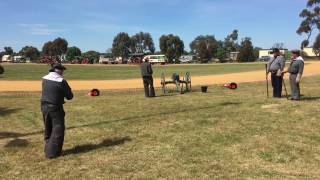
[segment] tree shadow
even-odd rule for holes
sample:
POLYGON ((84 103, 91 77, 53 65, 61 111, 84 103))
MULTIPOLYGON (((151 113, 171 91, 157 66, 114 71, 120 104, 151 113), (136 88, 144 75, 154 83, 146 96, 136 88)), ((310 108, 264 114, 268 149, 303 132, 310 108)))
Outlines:
POLYGON ((315 101, 320 99, 320 97, 308 97, 302 96, 304 97, 301 97, 300 101, 315 101))
MULTIPOLYGON (((173 110, 164 112, 160 112, 152 114, 146 114, 144 115, 127 117, 119 119, 110 120, 95 122, 87 124, 73 126, 69 126, 66 130, 70 130, 78 128, 92 127, 95 126, 110 124, 119 122, 132 121, 140 121, 144 119, 144 118, 148 118, 152 119, 152 117, 157 117, 161 115, 171 115, 181 113, 190 112, 194 112, 200 110, 204 110, 213 108, 217 106, 217 104, 215 104, 211 106, 207 106, 196 108, 187 108, 179 110, 173 110)), ((29 133, 23 133, 7 132, 0 132, 0 139, 11 138, 25 137, 27 136, 36 135, 44 133, 43 129, 42 131, 38 131, 29 133)), ((225 105, 229 105, 234 104, 236 103, 229 103, 225 105)))
POLYGON ((5 116, 16 112, 22 109, 18 108, 8 108, 0 107, 0 116, 5 116))
POLYGON ((12 132, 0 132, 0 139, 11 138, 16 138, 23 135, 23 134, 12 132))
POLYGON ((119 122, 132 121, 140 121, 144 119, 144 118, 148 118, 152 119, 152 117, 157 117, 161 115, 171 115, 181 113, 194 112, 198 110, 203 110, 210 109, 216 107, 216 103, 215 105, 202 107, 196 108, 187 108, 179 110, 173 110, 164 112, 160 112, 152 114, 148 114, 137 116, 127 117, 120 119, 105 121, 96 122, 88 124, 81 125, 75 126, 71 126, 67 128, 68 130, 78 128, 89 127, 108 124, 119 122))
POLYGON ((156 96, 160 98, 161 97, 171 97, 181 95, 180 93, 164 93, 166 94, 162 94, 158 96, 156 96))
POLYGON ((226 106, 237 105, 243 104, 240 102, 224 102, 219 104, 222 106, 226 106))
POLYGON ((16 139, 10 141, 3 147, 7 148, 18 147, 22 148, 20 147, 25 147, 29 145, 29 142, 27 140, 23 139, 16 138, 16 139))
POLYGON ((89 152, 95 150, 108 147, 114 146, 121 145, 127 142, 132 140, 131 138, 126 136, 126 137, 121 138, 107 139, 103 140, 101 143, 97 144, 88 144, 76 146, 70 149, 63 151, 62 155, 63 154, 65 156, 73 154, 80 154, 89 152))

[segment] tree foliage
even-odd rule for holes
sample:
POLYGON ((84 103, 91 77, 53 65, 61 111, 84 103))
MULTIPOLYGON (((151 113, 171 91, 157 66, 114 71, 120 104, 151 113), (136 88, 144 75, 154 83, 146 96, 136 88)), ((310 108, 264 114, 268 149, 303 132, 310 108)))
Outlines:
POLYGON ((224 46, 224 50, 227 52, 231 52, 236 51, 238 50, 239 46, 237 42, 238 38, 238 30, 233 30, 231 34, 230 34, 225 38, 223 46, 224 46))
POLYGON ((251 41, 251 38, 247 37, 243 39, 240 46, 239 55, 238 57, 239 61, 243 62, 247 62, 254 61, 255 59, 254 53, 254 49, 251 41))
POLYGON ((52 41, 48 41, 50 42, 47 42, 43 45, 42 50, 42 54, 46 56, 54 56, 54 49, 53 45, 54 46, 52 41))
POLYGON ((155 51, 155 48, 153 40, 150 34, 151 33, 140 32, 131 37, 131 43, 132 41, 131 48, 131 52, 134 53, 152 53, 152 55, 155 51))
POLYGON ((72 47, 67 48, 66 55, 66 60, 69 61, 75 60, 77 57, 81 56, 81 50, 77 47, 74 46, 72 47))
POLYGON ((58 38, 53 41, 54 47, 54 48, 56 55, 61 56, 67 52, 68 44, 68 43, 65 39, 61 38, 58 38))
POLYGON ((25 58, 29 58, 31 61, 35 61, 40 57, 40 53, 38 49, 32 46, 27 46, 23 47, 20 51, 19 54, 25 57, 25 58))
POLYGON ((13 49, 10 47, 4 47, 5 52, 4 50, 5 54, 6 55, 13 55, 14 53, 13 49))
POLYGON ((201 35, 201 36, 196 37, 190 44, 190 48, 192 53, 196 55, 201 62, 208 62, 216 53, 219 47, 219 44, 215 37, 210 35, 204 36, 201 35))
POLYGON ((224 48, 221 46, 217 49, 217 51, 214 56, 215 58, 219 59, 220 62, 223 62, 224 61, 226 56, 226 52, 224 48))
POLYGON ((99 61, 100 53, 95 51, 91 51, 93 50, 89 51, 88 51, 82 54, 83 59, 84 58, 87 58, 91 64, 96 63, 100 62, 99 61))
MULTIPOLYGON (((310 39, 312 34, 316 29, 320 30, 320 0, 307 0, 307 7, 301 11, 300 15, 299 16, 303 19, 300 25, 297 30, 298 35, 306 34, 307 38, 301 42, 301 48, 307 47, 309 44, 310 39)), ((319 33, 313 45, 313 49, 315 53, 319 55, 320 49, 320 45, 319 47, 320 42, 319 33)))
POLYGON ((184 52, 184 43, 180 38, 179 36, 176 36, 172 34, 168 34, 170 35, 162 35, 159 40, 161 53, 166 55, 165 56, 168 58, 169 62, 170 63, 177 62, 181 56, 184 52))
POLYGON ((53 57, 56 59, 57 59, 61 60, 62 55, 64 55, 67 51, 68 46, 68 42, 64 39, 62 38, 58 38, 53 41, 46 42, 43 46, 42 51, 43 55, 53 57))
POLYGON ((131 39, 128 34, 124 32, 121 32, 117 34, 113 41, 112 48, 112 52, 113 56, 117 57, 128 58, 130 53, 130 47, 132 47, 132 43, 131 39))
POLYGON ((0 62, 2 62, 2 58, 5 54, 5 52, 3 51, 1 52, 0 53, 0 62))
POLYGON ((280 42, 276 43, 272 46, 272 48, 285 49, 285 47, 284 43, 280 42))

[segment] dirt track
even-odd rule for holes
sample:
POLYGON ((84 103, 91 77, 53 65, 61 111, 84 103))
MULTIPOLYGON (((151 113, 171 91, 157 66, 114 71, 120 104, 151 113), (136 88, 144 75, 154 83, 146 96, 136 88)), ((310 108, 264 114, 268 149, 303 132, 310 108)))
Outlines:
MULTIPOLYGON (((220 75, 212 75, 192 77, 192 85, 204 85, 223 84, 229 82, 235 82, 239 83, 244 82, 250 82, 265 81, 265 71, 252 71, 250 72, 239 73, 235 73, 220 75)), ((131 79, 127 80, 96 80, 84 81, 74 80, 68 81, 73 90, 86 90, 94 88, 103 89, 132 89, 143 88, 142 79, 131 79)), ((41 81, 0 81, 0 91, 41 91, 41 81)), ((304 77, 307 76, 320 75, 320 62, 307 62, 309 63, 305 66, 304 77)), ((156 87, 160 87, 160 79, 156 78, 154 83, 156 87)))

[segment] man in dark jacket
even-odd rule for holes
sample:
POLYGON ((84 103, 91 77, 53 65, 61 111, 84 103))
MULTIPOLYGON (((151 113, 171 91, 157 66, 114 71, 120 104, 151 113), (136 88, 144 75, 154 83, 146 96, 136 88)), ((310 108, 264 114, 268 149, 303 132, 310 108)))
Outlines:
POLYGON ((153 78, 152 76, 153 72, 151 64, 150 65, 149 60, 147 57, 144 62, 141 65, 141 73, 143 80, 145 95, 147 97, 155 97, 155 92, 153 84, 153 78))
POLYGON ((56 64, 49 70, 49 74, 43 77, 42 88, 41 107, 41 111, 42 111, 45 129, 44 135, 45 145, 44 149, 46 158, 53 158, 57 157, 61 155, 64 138, 65 124, 64 120, 65 114, 63 107, 65 97, 68 100, 70 100, 73 98, 73 94, 66 80, 63 79, 63 73, 66 68, 60 64, 56 64))

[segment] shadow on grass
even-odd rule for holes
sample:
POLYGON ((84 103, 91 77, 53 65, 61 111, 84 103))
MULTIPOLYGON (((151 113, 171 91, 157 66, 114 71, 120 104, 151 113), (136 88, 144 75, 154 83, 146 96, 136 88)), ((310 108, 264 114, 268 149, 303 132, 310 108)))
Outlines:
POLYGON ((140 116, 136 116, 128 117, 120 119, 115 120, 103 121, 87 124, 75 126, 72 126, 66 129, 71 129, 87 127, 97 126, 105 124, 109 124, 118 122, 133 121, 139 121, 142 119, 147 118, 154 119, 151 117, 157 117, 163 115, 170 115, 182 113, 193 112, 201 110, 204 110, 213 108, 217 106, 217 104, 214 105, 196 108, 188 108, 177 111, 172 110, 170 111, 154 113, 155 114, 148 114, 140 116))
POLYGON ((219 104, 222 106, 226 106, 237 105, 243 104, 240 102, 224 102, 219 104))
POLYGON ((115 146, 124 144, 125 143, 128 141, 131 141, 131 138, 129 137, 124 137, 122 138, 106 139, 101 142, 102 143, 96 144, 88 144, 76 146, 71 149, 65 150, 63 153, 64 157, 65 156, 73 154, 80 154, 89 152, 95 150, 103 148, 115 146))
POLYGON ((0 116, 5 116, 16 112, 20 110, 19 108, 8 108, 0 107, 0 116))
POLYGON ((22 148, 20 147, 25 147, 29 145, 29 142, 27 140, 23 139, 15 138, 17 139, 12 140, 5 145, 4 147, 7 148, 18 147, 22 148))
POLYGON ((0 132, 0 139, 11 138, 16 138, 20 136, 23 136, 23 134, 12 132, 0 132))
POLYGON ((181 95, 180 93, 165 93, 167 94, 162 94, 155 97, 161 98, 162 97, 171 97, 181 95))
POLYGON ((305 96, 301 97, 300 101, 315 101, 320 99, 320 97, 303 97, 305 96))
MULTIPOLYGON (((226 106, 237 105, 242 104, 239 102, 225 102, 218 104, 214 104, 210 106, 199 107, 197 108, 188 108, 182 109, 178 111, 173 110, 164 112, 160 112, 152 114, 148 114, 139 116, 135 116, 122 118, 120 119, 103 121, 80 125, 75 126, 71 126, 65 129, 70 130, 78 128, 91 127, 96 126, 103 125, 120 122, 131 121, 140 121, 145 118, 149 118, 152 119, 153 117, 157 117, 162 115, 166 115, 166 116, 175 114, 193 112, 197 111, 210 109, 215 107, 218 106, 226 106)), ((23 134, 11 132, 0 132, 0 139, 9 138, 13 138, 29 136, 34 135, 41 134, 44 132, 42 131, 36 131, 38 132, 27 133, 23 134)))

